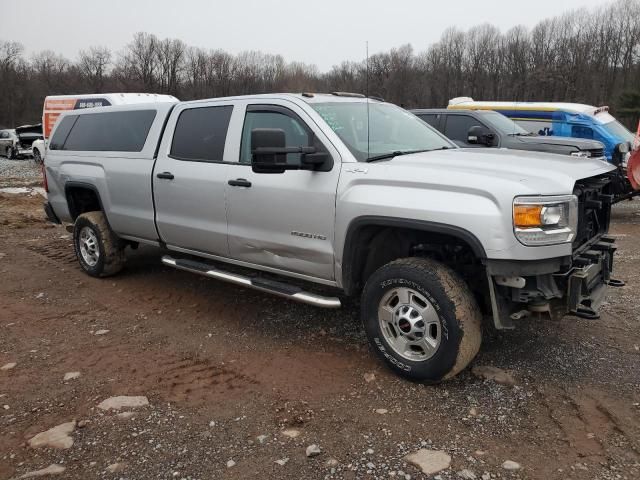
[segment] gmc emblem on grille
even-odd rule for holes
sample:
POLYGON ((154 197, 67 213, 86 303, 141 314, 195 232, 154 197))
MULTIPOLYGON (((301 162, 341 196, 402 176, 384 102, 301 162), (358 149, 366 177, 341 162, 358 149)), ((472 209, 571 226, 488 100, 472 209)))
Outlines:
POLYGON ((322 240, 326 240, 327 238, 326 236, 317 234, 301 232, 297 231, 293 231, 292 230, 291 235, 306 238, 322 240))

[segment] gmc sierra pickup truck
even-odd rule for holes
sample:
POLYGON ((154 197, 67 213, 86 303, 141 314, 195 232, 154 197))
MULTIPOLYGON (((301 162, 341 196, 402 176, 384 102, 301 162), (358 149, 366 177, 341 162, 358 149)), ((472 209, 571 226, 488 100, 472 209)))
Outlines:
POLYGON ((409 112, 391 104, 353 94, 304 94, 261 95, 183 102, 120 106, 63 113, 56 123, 45 159, 46 211, 50 221, 73 223, 73 241, 79 264, 88 275, 101 277, 115 274, 124 267, 126 246, 156 245, 168 252, 161 259, 165 265, 321 307, 339 308, 343 296, 360 295, 363 326, 374 351, 396 373, 422 382, 437 382, 455 375, 469 364, 480 348, 482 315, 491 316, 497 329, 514 328, 517 323, 543 314, 557 319, 569 313, 594 319, 607 286, 621 283, 611 279, 614 245, 607 233, 612 197, 609 191, 612 166, 595 159, 500 150, 462 149, 409 112))

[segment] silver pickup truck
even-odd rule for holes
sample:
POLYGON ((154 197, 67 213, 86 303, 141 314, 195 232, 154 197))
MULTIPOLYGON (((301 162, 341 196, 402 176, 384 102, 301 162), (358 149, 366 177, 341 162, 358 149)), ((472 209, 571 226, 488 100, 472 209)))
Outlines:
POLYGON ((465 369, 481 347, 481 318, 491 316, 497 329, 508 329, 534 315, 560 318, 569 313, 596 319, 598 303, 608 286, 622 283, 611 279, 614 243, 606 234, 611 210, 610 175, 614 168, 601 160, 524 152, 457 148, 451 141, 407 111, 387 103, 353 94, 328 94, 272 94, 184 102, 122 106, 66 112, 58 120, 48 147, 44 172, 49 196, 45 208, 50 221, 73 223, 74 246, 81 268, 91 276, 112 276, 124 267, 126 246, 155 245, 164 248, 163 264, 320 307, 339 308, 342 296, 360 296, 362 321, 373 349, 398 375, 425 382, 439 382, 465 369))

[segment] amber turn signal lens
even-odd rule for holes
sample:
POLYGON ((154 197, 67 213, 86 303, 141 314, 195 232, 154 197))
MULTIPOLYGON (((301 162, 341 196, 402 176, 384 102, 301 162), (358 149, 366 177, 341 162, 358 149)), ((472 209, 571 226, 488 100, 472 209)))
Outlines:
POLYGON ((514 205, 514 225, 519 228, 525 228, 540 227, 542 224, 542 218, 541 218, 543 207, 542 205, 514 205))

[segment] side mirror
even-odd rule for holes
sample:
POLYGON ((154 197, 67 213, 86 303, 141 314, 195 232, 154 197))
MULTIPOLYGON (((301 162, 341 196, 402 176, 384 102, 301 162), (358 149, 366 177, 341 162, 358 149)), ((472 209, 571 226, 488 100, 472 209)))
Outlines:
POLYGON ((257 128, 251 130, 251 163, 253 172, 258 173, 283 173, 287 170, 314 170, 325 163, 329 155, 324 152, 317 152, 316 147, 286 147, 286 138, 284 130, 273 128, 257 128), (295 163, 287 162, 287 154, 296 153, 300 154, 300 161, 295 163))
POLYGON ((628 142, 623 142, 616 145, 613 150, 612 157, 612 163, 618 167, 625 166, 625 161, 630 150, 630 146, 628 142))
POLYGON ((252 170, 256 173, 284 173, 286 164, 286 154, 280 151, 285 148, 286 142, 285 132, 281 129, 275 129, 259 128, 251 130, 251 160, 252 170))
POLYGON ((470 127, 468 132, 467 139, 467 143, 472 144, 484 145, 489 146, 493 143, 494 135, 488 131, 485 127, 477 125, 470 127))

